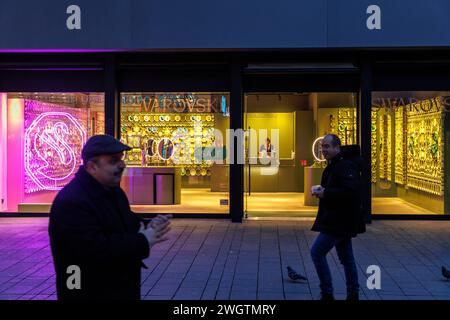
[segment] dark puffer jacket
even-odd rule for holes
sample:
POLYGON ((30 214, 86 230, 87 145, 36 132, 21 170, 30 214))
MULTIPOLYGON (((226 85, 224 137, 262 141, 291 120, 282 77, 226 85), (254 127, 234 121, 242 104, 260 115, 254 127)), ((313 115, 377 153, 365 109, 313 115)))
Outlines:
POLYGON ((318 213, 311 230, 337 236, 346 236, 355 237, 357 234, 365 232, 365 225, 364 218, 361 206, 360 185, 360 169, 356 162, 344 159, 342 154, 337 154, 324 170, 321 181, 321 185, 325 188, 324 197, 320 199, 318 213))

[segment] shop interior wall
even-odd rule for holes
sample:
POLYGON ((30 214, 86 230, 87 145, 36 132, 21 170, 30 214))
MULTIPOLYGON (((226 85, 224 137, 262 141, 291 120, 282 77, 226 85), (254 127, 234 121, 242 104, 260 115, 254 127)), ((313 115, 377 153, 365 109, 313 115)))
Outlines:
MULTIPOLYGON (((390 118, 392 122, 390 136, 391 134, 391 153, 392 157, 391 164, 391 180, 386 179, 382 180, 378 178, 376 183, 372 183, 372 197, 382 197, 393 198, 397 197, 411 203, 436 213, 444 213, 444 203, 445 197, 434 195, 412 188, 406 188, 402 185, 395 183, 395 158, 396 154, 395 145, 395 126, 396 120, 393 112, 386 111, 385 109, 380 109, 378 115, 381 116, 384 114, 390 113, 391 117, 390 118)), ((409 97, 425 97, 417 92, 411 92, 411 95, 406 95, 405 99, 409 97)), ((448 165, 448 157, 444 155, 444 167, 448 165)), ((432 96, 435 94, 439 94, 438 92, 434 93, 429 92, 425 94, 432 96)), ((377 145, 380 145, 380 137, 377 135, 377 145)), ((381 161, 378 152, 377 154, 377 162, 381 161)), ((448 127, 447 121, 446 119, 444 127, 448 127)), ((379 116, 377 119, 377 128, 378 126, 379 116)))
MULTIPOLYGON (((310 100, 310 95, 302 93, 297 94, 269 93, 259 94, 248 94, 246 97, 246 108, 247 116, 251 116, 251 114, 262 114, 273 115, 275 119, 283 117, 283 113, 293 113, 294 127, 293 133, 295 137, 287 139, 295 144, 295 156, 289 163, 289 160, 280 160, 282 165, 285 162, 286 166, 280 166, 279 173, 275 176, 270 176, 262 177, 256 169, 251 175, 251 190, 255 192, 303 192, 304 188, 304 170, 301 164, 301 160, 307 160, 308 164, 312 164, 313 157, 311 151, 311 146, 314 139, 315 132, 315 127, 313 119, 313 109, 310 100), (266 182, 263 180, 271 180, 266 182)), ((245 182, 246 190, 248 185, 248 169, 246 166, 245 182)), ((283 138, 281 134, 279 144, 283 144, 283 138)), ((280 146, 274 146, 280 149, 280 146)), ((261 125, 265 128, 268 126, 261 125)))

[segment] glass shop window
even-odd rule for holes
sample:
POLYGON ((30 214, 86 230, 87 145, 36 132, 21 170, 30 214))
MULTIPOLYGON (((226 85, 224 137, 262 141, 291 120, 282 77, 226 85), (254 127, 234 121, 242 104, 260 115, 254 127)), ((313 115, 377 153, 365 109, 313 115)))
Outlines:
POLYGON ((121 141, 134 148, 126 154, 127 167, 122 180, 122 186, 126 193, 135 212, 206 213, 229 213, 228 196, 229 167, 226 160, 226 135, 229 128, 229 93, 168 93, 141 92, 137 93, 121 93, 120 134, 121 141))
POLYGON ((7 212, 48 212, 55 195, 71 180, 81 164, 81 149, 88 138, 94 134, 104 134, 104 93, 48 93, 36 92, 34 93, 0 93, 0 186, 1 204, 0 211, 7 212))
POLYGON ((446 176, 450 170, 448 152, 446 152, 449 129, 450 92, 414 92, 374 92, 372 104, 372 132, 371 139, 372 161, 371 165, 372 179, 372 213, 377 214, 449 214, 448 204, 449 188, 445 185, 448 180, 446 176))

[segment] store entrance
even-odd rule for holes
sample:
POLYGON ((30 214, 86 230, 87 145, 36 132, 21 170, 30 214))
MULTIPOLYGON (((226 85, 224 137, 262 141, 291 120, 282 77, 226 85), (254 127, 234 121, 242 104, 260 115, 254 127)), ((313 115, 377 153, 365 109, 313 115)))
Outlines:
POLYGON ((327 93, 305 92, 283 93, 248 93, 245 97, 245 106, 244 125, 247 132, 246 139, 246 158, 244 174, 244 205, 245 217, 252 218, 275 217, 316 217, 318 200, 311 196, 309 191, 313 185, 320 184, 320 180, 325 164, 320 154, 320 138, 329 133, 335 133, 340 137, 343 145, 356 144, 358 135, 357 118, 357 93, 327 93))

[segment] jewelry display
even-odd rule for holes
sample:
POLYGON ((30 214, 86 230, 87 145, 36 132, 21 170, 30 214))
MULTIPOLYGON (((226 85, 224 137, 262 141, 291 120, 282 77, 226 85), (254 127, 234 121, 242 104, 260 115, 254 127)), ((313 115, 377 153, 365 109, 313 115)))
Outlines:
POLYGON ((206 115, 202 114, 191 113, 188 115, 182 115, 134 112, 121 112, 121 128, 122 140, 134 149, 128 151, 126 160, 127 165, 134 166, 138 165, 151 166, 181 166, 181 176, 204 176, 208 175, 209 169, 212 165, 212 161, 203 159, 202 155, 205 148, 214 146, 214 137, 215 115, 211 114, 206 115), (155 152, 147 146, 150 140, 153 145, 159 146, 155 152), (142 153, 142 148, 146 148, 146 152, 142 153), (145 154, 145 159, 142 158, 142 154, 145 154), (164 143, 167 147, 163 148, 164 143))
POLYGON ((372 183, 381 180, 391 180, 392 174, 392 161, 394 161, 394 177, 396 184, 422 191, 437 196, 444 196, 444 140, 443 136, 444 116, 442 109, 442 97, 436 97, 401 106, 397 106, 394 111, 394 117, 391 117, 390 113, 383 108, 377 109, 372 108, 372 183), (394 140, 392 144, 392 127, 394 126, 394 140), (378 171, 378 176, 373 174, 378 171))

